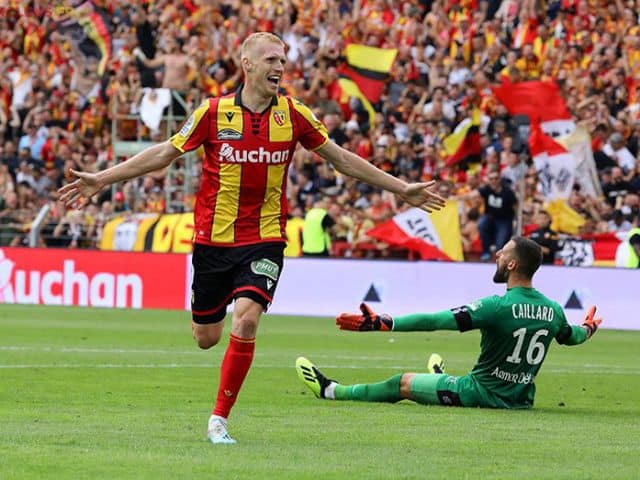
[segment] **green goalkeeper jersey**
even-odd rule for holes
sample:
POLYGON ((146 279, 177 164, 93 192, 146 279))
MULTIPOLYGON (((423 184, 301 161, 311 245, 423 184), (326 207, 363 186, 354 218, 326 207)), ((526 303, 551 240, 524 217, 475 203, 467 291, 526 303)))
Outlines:
POLYGON ((515 287, 507 290, 504 296, 490 296, 453 310, 454 315, 461 331, 477 328, 481 330, 481 350, 479 358, 469 376, 487 395, 497 406, 511 408, 527 408, 532 406, 535 393, 535 378, 545 358, 552 340, 568 329, 567 321, 561 306, 533 288, 515 287))

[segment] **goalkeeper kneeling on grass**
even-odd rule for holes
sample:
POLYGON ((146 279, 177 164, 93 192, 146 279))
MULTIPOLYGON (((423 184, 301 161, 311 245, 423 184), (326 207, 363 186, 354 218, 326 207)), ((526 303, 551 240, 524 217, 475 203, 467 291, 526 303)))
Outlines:
POLYGON ((409 399, 422 404, 437 404, 453 406, 502 408, 529 408, 534 404, 535 387, 534 380, 545 358, 552 340, 564 345, 578 345, 592 337, 602 320, 594 319, 595 307, 590 308, 582 326, 569 326, 560 305, 546 297, 532 287, 532 277, 542 262, 542 252, 538 244, 526 238, 514 237, 496 255, 497 268, 493 278, 495 283, 507 283, 507 292, 502 296, 491 296, 457 308, 436 313, 415 314, 394 318, 386 314, 376 315, 365 303, 360 306, 361 314, 340 314, 335 321, 341 330, 364 331, 388 331, 481 330, 481 353, 471 373, 461 377, 444 374, 442 359, 435 353, 428 362, 428 373, 406 373, 396 375, 382 382, 370 384, 343 385, 326 377, 307 358, 301 357, 295 362, 298 376, 318 398, 375 402, 396 402, 403 399, 409 399))

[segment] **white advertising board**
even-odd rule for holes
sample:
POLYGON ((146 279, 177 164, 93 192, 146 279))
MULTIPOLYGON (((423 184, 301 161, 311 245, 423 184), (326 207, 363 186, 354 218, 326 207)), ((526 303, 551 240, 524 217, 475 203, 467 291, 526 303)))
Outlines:
MULTIPOLYGON (((313 259, 287 259, 270 312, 275 314, 333 316, 341 312, 356 311, 361 301, 368 301, 374 309, 396 315, 424 311, 438 311, 462 305, 480 297, 504 293, 506 286, 492 283, 495 264, 490 264, 313 259)), ((628 329, 640 329, 640 319, 637 313, 640 306, 640 271, 621 269, 544 266, 535 274, 534 287, 563 306, 570 323, 580 323, 586 309, 593 304, 598 305, 598 312, 604 319, 603 328, 628 329)))

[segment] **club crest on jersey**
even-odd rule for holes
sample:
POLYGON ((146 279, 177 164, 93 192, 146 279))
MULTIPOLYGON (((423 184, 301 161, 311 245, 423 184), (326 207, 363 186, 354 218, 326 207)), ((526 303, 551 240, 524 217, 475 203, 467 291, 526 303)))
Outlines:
POLYGON ((280 110, 276 110, 274 111, 273 112, 273 116, 274 120, 278 126, 283 126, 285 123, 286 119, 286 115, 284 111, 280 110))
POLYGON ((220 130, 217 134, 218 141, 219 140, 241 140, 243 137, 242 133, 235 130, 228 128, 227 128, 220 130))

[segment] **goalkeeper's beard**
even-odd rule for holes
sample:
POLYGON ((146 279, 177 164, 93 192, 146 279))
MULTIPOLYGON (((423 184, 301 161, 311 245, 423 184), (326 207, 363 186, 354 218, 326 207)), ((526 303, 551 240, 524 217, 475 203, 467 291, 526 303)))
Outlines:
POLYGON ((502 265, 502 266, 498 264, 495 272, 493 278, 493 282, 498 284, 503 283, 507 283, 509 275, 509 271, 507 267, 507 265, 502 265))

